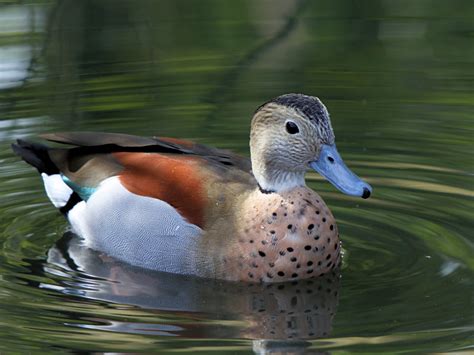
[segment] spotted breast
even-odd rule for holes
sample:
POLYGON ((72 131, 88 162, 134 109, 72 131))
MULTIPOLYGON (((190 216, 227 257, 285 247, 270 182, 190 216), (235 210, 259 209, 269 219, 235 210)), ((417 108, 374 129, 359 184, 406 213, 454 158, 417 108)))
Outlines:
POLYGON ((270 282, 309 278, 327 273, 339 265, 341 248, 336 224, 333 216, 321 197, 313 191, 306 187, 301 187, 277 194, 273 193, 263 194, 257 190, 251 193, 245 200, 242 207, 241 222, 237 231, 237 242, 235 247, 227 249, 222 258, 222 268, 220 278, 250 281, 261 281, 270 282))

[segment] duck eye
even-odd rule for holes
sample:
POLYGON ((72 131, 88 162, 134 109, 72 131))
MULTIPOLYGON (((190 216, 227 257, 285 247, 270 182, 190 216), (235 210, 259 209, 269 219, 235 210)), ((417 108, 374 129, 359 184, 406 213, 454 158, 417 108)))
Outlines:
POLYGON ((294 122, 290 121, 286 122, 286 129, 289 134, 295 134, 299 132, 299 128, 298 127, 294 122))

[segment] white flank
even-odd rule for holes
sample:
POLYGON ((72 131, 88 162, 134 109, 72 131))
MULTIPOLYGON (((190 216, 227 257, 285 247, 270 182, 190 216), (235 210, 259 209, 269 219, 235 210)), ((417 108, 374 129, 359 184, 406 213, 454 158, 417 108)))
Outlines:
POLYGON ((154 198, 135 195, 122 186, 118 177, 111 177, 104 180, 90 198, 75 205, 68 214, 68 218, 75 233, 83 237, 85 246, 105 253, 110 256, 133 265, 155 270, 183 274, 204 274, 209 268, 202 255, 195 255, 202 231, 199 227, 190 223, 183 218, 175 208, 163 201, 154 198))
POLYGON ((56 208, 64 207, 67 203, 73 191, 72 189, 68 187, 59 174, 48 175, 45 173, 41 173, 46 192, 48 197, 56 208))

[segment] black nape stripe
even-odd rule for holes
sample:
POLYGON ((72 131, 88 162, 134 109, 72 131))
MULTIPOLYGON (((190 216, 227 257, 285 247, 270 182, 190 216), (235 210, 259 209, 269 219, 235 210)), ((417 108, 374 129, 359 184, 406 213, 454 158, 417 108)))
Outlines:
POLYGON ((67 215, 70 210, 78 203, 82 201, 82 200, 79 195, 75 192, 73 192, 70 197, 68 201, 65 206, 64 206, 59 209, 62 214, 67 215))
POLYGON ((265 194, 269 194, 277 192, 274 190, 269 190, 263 189, 260 185, 259 183, 258 186, 258 187, 260 191, 261 192, 265 194))

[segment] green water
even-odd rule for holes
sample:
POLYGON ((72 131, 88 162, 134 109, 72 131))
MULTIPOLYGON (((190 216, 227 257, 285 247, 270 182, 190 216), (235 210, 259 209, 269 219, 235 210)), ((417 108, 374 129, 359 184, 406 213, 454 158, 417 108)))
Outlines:
POLYGON ((470 1, 208 1, 107 1, 3 1, 0 9, 0 352, 62 352, 66 351, 135 352, 141 351, 213 353, 294 352, 426 353, 473 350, 474 307, 473 176, 474 3, 470 1), (330 110, 339 150, 349 166, 374 187, 374 196, 368 200, 346 197, 314 174, 307 174, 308 184, 322 195, 337 219, 346 254, 341 275, 281 286, 237 285, 182 278, 135 269, 75 244, 67 232, 67 223, 49 203, 36 172, 11 153, 10 144, 17 138, 32 138, 43 132, 89 130, 181 137, 247 154, 249 121, 254 109, 269 98, 288 92, 299 92, 319 96, 330 110))

